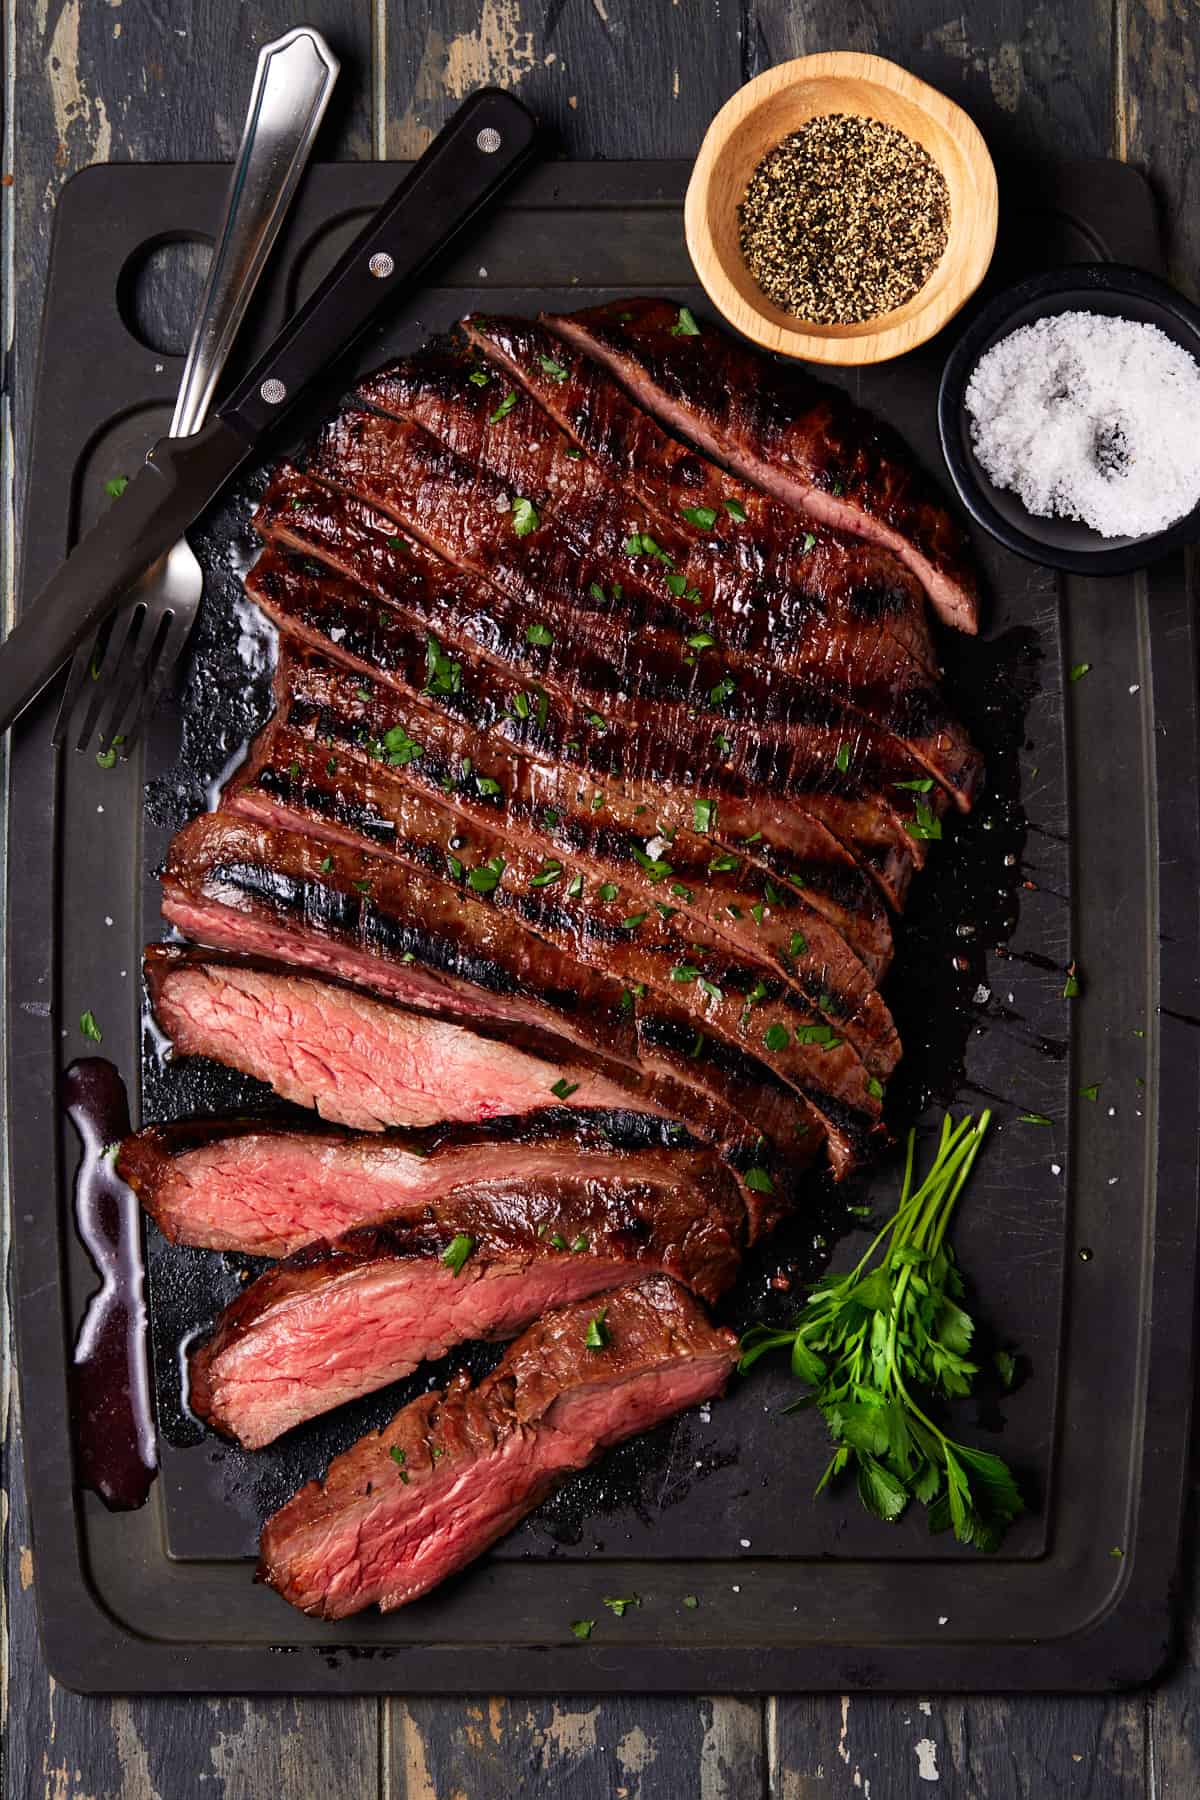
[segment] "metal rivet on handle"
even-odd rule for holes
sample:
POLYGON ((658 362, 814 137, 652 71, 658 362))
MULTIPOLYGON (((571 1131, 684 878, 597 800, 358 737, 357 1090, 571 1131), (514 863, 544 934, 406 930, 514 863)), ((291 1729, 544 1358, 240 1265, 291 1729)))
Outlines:
POLYGON ((287 397, 287 390, 285 384, 277 378, 270 378, 263 382, 260 388, 260 394, 263 401, 270 405, 278 405, 287 397))
POLYGON ((391 275, 395 267, 393 258, 384 251, 371 256, 368 265, 369 272, 372 276, 382 279, 391 275))
POLYGON ((501 146, 502 141, 501 134, 493 127, 485 127, 478 132, 476 140, 477 147, 485 154, 495 153, 501 146))

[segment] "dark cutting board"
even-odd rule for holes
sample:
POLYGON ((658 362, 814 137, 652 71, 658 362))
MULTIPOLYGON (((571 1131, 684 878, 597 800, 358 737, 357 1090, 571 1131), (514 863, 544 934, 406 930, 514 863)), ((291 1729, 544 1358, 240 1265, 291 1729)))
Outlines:
MULTIPOLYGON (((147 1245, 163 1471, 142 1511, 113 1515, 72 1483, 66 1380, 76 1326, 96 1278, 71 1220, 76 1147, 57 1098, 61 1068, 86 1049, 76 1022, 91 1009, 145 1119, 246 1104, 248 1085, 212 1068, 161 1065, 141 1020, 140 950, 160 929, 154 871, 173 827, 200 805, 266 707, 264 651, 236 587, 248 553, 252 480, 216 507, 194 535, 207 574, 205 609, 181 687, 128 769, 48 749, 56 692, 15 733, 10 845, 9 1110, 15 1225, 14 1288, 38 1597, 51 1672, 85 1691, 527 1691, 1100 1688, 1146 1679, 1165 1656, 1188 1434, 1197 1203, 1197 779, 1193 620, 1179 560, 1109 583, 1058 579, 980 542, 989 600, 984 641, 947 645, 952 687, 989 755, 990 789, 917 887, 890 990, 910 1053, 891 1097, 897 1117, 992 1104, 997 1122, 955 1229, 985 1345, 1018 1352, 1019 1384, 958 1412, 959 1430, 1013 1462, 1032 1507, 992 1559, 927 1534, 919 1508, 891 1529, 865 1517, 850 1494, 808 1498, 823 1457, 817 1421, 778 1414, 792 1390, 784 1370, 762 1366, 724 1401, 614 1454, 443 1591, 387 1619, 372 1613, 334 1627, 303 1619, 249 1579, 260 1517, 398 1398, 379 1397, 253 1457, 201 1435, 179 1404, 178 1341, 239 1286, 236 1260, 147 1245), (643 1604, 614 1619, 602 1596, 632 1592, 643 1604), (1080 998, 1062 998, 1070 959, 1084 972, 1080 998), (583 1643, 568 1628, 581 1615, 599 1621, 583 1643)), ((148 250, 211 231, 228 177, 219 167, 96 167, 71 182, 58 205, 28 477, 22 592, 29 596, 167 421, 181 363, 138 342, 135 270, 148 250)), ((360 358, 361 367, 410 347, 473 307, 530 311, 663 290, 704 310, 682 243, 680 164, 543 167, 360 358)), ((1159 252, 1149 189, 1129 168, 1098 162, 1008 179, 995 279, 1059 261, 1105 258, 1155 266, 1159 252)), ((250 333, 261 341, 396 181, 396 167, 345 164, 311 171, 250 333)), ((954 328, 903 362, 841 376, 936 468, 934 392, 954 328)), ((809 1216, 756 1266, 743 1317, 783 1255, 801 1260, 832 1215, 820 1193, 809 1216)), ((876 1173, 866 1193, 882 1208, 896 1191, 895 1165, 876 1173)))

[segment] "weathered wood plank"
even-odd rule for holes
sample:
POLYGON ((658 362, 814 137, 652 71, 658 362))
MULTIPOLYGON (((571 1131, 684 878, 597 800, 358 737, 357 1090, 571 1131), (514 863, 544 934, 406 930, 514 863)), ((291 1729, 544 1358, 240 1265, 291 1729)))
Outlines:
POLYGON ((449 1800, 462 1794, 472 1800, 507 1800, 519 1788, 524 1800, 556 1800, 568 1791, 574 1800, 741 1800, 754 1800, 764 1789, 760 1707, 758 1702, 728 1699, 672 1700, 632 1697, 614 1700, 511 1701, 497 1698, 484 1702, 413 1701, 392 1703, 387 1748, 392 1800, 449 1800))
POLYGON ((1111 154, 1112 26, 1109 6, 1102 0, 1076 0, 1031 8, 1019 0, 979 0, 953 8, 923 0, 873 0, 848 12, 834 5, 795 6, 790 0, 751 0, 748 51, 751 74, 789 57, 837 47, 887 56, 942 90, 972 114, 995 154, 1111 154))
MULTIPOLYGON (((234 7, 85 5, 82 0, 41 0, 19 8, 18 38, 5 46, 15 98, 13 184, 4 190, 15 238, 14 345, 7 369, 14 455, 6 458, 7 506, 30 416, 38 327, 54 199, 72 173, 95 160, 228 159, 236 147, 258 47, 295 23, 295 10, 282 0, 256 0, 234 7)), ((336 1800, 357 1800, 378 1790, 379 1707, 374 1701, 86 1700, 60 1689, 46 1674, 37 1634, 30 1536, 20 1462, 20 1429, 15 1404, 9 1410, 0 1474, 8 1505, 5 1534, 8 1645, 3 1671, 5 1710, 3 1792, 8 1799, 176 1800, 193 1793, 249 1800, 268 1794, 303 1800, 316 1792, 336 1800)), ((304 16, 326 33, 345 69, 319 148, 324 155, 370 154, 370 22, 356 0, 315 0, 304 16)))
POLYGON ((735 1, 666 0, 502 0, 405 0, 386 9, 388 156, 417 155, 457 101, 474 88, 488 82, 514 89, 556 133, 566 154, 573 157, 679 157, 693 155, 706 122, 742 80, 740 22, 735 1))

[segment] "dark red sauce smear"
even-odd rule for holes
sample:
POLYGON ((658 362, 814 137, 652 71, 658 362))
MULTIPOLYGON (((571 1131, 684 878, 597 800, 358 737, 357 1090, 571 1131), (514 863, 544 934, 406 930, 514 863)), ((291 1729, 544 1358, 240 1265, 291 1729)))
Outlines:
POLYGON ((127 1092, 117 1069, 104 1058, 83 1058, 71 1064, 64 1075, 65 1107, 80 1139, 82 1153, 75 1186, 76 1226, 101 1278, 101 1286, 89 1300, 76 1343, 71 1372, 71 1400, 79 1479, 113 1511, 132 1510, 144 1504, 157 1471, 157 1441, 150 1396, 144 1279, 138 1207, 134 1195, 118 1175, 108 1150, 130 1132, 127 1092))

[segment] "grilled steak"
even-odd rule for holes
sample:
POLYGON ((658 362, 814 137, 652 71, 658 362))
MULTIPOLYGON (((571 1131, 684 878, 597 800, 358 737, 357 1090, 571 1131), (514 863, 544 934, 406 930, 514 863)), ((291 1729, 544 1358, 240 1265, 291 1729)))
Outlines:
POLYGON ((480 368, 432 351, 383 369, 359 386, 358 399, 418 423, 516 492, 549 493, 557 517, 599 492, 626 517, 631 499, 647 509, 656 545, 675 547, 678 623, 691 641, 699 618, 716 641, 711 660, 752 695, 745 710, 762 727, 786 720, 794 692, 782 674, 837 698, 853 715, 902 740, 906 749, 965 806, 978 782, 981 759, 947 708, 934 673, 920 585, 888 553, 823 529, 819 543, 786 506, 731 477, 661 430, 599 366, 531 320, 469 320, 475 344, 502 363, 500 383, 479 384, 480 368), (523 398, 497 421, 492 406, 510 376, 539 403, 523 398), (546 421, 546 412, 567 436, 562 438, 546 421))
MULTIPOLYGON (((420 711, 420 722, 394 738, 389 758, 415 757, 410 744, 426 745, 431 719, 444 722, 447 760, 468 760, 507 795, 531 784, 540 797, 543 829, 548 807, 559 817, 576 802, 581 782, 592 827, 645 841, 647 816, 660 828, 693 833, 698 815, 709 827, 694 834, 766 876, 803 889, 805 900, 838 928, 874 973, 886 966, 892 948, 888 923, 871 879, 827 828, 804 813, 777 803, 727 797, 716 807, 700 777, 675 787, 628 774, 624 759, 629 747, 622 727, 598 713, 563 701, 551 708, 538 686, 517 686, 487 658, 459 649, 440 666, 426 625, 437 596, 420 589, 406 604, 377 605, 365 589, 320 573, 319 566, 271 551, 258 560, 246 588, 288 638, 314 645, 368 680, 368 699, 377 687, 400 694, 420 711), (471 735, 487 733, 489 749, 471 735)), ((383 517, 298 476, 275 483, 257 517, 261 530, 287 544, 315 548, 360 567, 380 598, 399 592, 408 575, 397 538, 383 517), (386 558, 398 568, 394 577, 376 566, 386 558)), ((871 873, 899 901, 913 861, 886 846, 871 873)), ((369 709, 358 716, 367 738, 385 742, 369 709)), ((361 701, 361 681, 353 684, 348 702, 361 701)))
MULTIPOLYGON (((733 1255, 746 1230, 746 1212, 733 1174, 710 1150, 653 1143, 635 1149, 621 1146, 620 1117, 565 1113, 558 1129, 534 1117, 522 1131, 482 1127, 430 1133, 354 1136, 328 1131, 295 1131, 252 1121, 151 1126, 124 1140, 117 1167, 161 1232, 175 1243, 277 1258, 362 1226, 397 1220, 449 1219, 456 1229, 477 1233, 472 1206, 479 1203, 479 1218, 494 1222, 499 1208, 528 1208, 532 1198, 563 1195, 579 1230, 591 1230, 582 1217, 589 1207, 603 1220, 652 1218, 661 1222, 689 1209, 733 1255)), ((671 1228, 667 1236, 684 1240, 685 1232, 671 1228)))
MULTIPOLYGON (((625 930, 590 929, 586 948, 594 966, 542 940, 492 899, 505 869, 504 859, 479 857, 455 835, 440 854, 450 859, 454 881, 345 850, 332 857, 321 842, 219 813, 195 819, 174 838, 163 881, 163 916, 190 934, 219 948, 281 956, 405 1002, 438 1006, 454 1014, 556 1033, 581 1053, 643 1074, 652 1086, 660 1073, 670 1079, 673 1100, 681 1083, 696 1092, 686 1115, 709 1140, 728 1141, 730 1098, 723 1082, 713 1091, 714 1059, 696 1054, 705 1044, 724 1045, 763 1081, 771 1074, 794 1091, 851 1153, 869 1136, 880 1114, 878 1091, 856 1053, 825 1021, 796 1021, 788 1041, 757 1027, 758 981, 755 973, 702 953, 689 965, 672 964, 657 946, 658 913, 629 914, 625 930), (607 943, 613 966, 624 965, 626 977, 607 975, 597 947, 607 943), (638 995, 644 977, 662 964, 661 988, 638 995), (649 944, 644 964, 633 943, 645 929, 649 944), (702 1095, 708 1103, 702 1127, 694 1109, 702 1095), (672 978, 675 967, 696 972, 672 978)), ((743 1135, 756 1130, 756 1106, 743 1121, 743 1135)))
POLYGON ((977 630, 977 592, 965 539, 897 436, 800 365, 769 360, 706 321, 699 335, 678 334, 679 306, 663 300, 637 299, 544 320, 561 337, 601 361, 646 409, 748 478, 811 517, 891 549, 920 578, 936 611, 950 624, 970 633, 977 630))
POLYGON ((286 1099, 315 1109, 323 1118, 360 1130, 379 1131, 389 1126, 422 1127, 448 1119, 474 1122, 553 1109, 567 1089, 574 1107, 606 1110, 634 1105, 655 1112, 653 1096, 574 1061, 563 1045, 552 1060, 489 1038, 459 1024, 405 1010, 340 985, 281 970, 163 945, 148 949, 144 967, 154 1013, 178 1055, 204 1055, 267 1083, 286 1099))
MULTIPOLYGON (((511 496, 500 481, 466 462, 417 424, 349 410, 325 426, 310 465, 313 472, 380 507, 443 556, 486 580, 511 602, 505 627, 511 634, 513 606, 527 675, 553 698, 565 695, 633 728, 630 768, 682 781, 707 764, 707 779, 724 792, 786 794, 853 848, 888 844, 920 865, 922 848, 907 834, 895 783, 922 777, 923 770, 894 738, 851 716, 819 678, 805 683, 731 667, 716 648, 691 648, 688 630, 647 621, 655 587, 666 586, 658 545, 631 558, 629 505, 600 498, 557 511, 539 496, 538 529, 518 534, 512 522, 511 496), (714 733, 721 736, 721 761, 713 761, 714 733)), ((443 620, 440 639, 453 635, 443 620)), ((946 798, 939 788, 930 803, 946 798)))
POLYGON ((716 1299, 736 1275, 739 1248, 694 1188, 682 1187, 667 1199, 593 1190, 576 1182, 550 1181, 497 1193, 472 1188, 448 1195, 412 1220, 356 1229, 329 1244, 316 1243, 263 1272, 222 1314, 210 1339, 189 1357, 191 1409, 222 1433, 256 1449, 309 1418, 386 1386, 464 1341, 512 1338, 542 1313, 627 1283, 638 1271, 670 1274, 707 1300, 716 1299))
POLYGON ((601 1348, 588 1347, 589 1325, 601 1312, 594 1299, 569 1306, 532 1326, 476 1389, 457 1376, 446 1391, 424 1395, 332 1463, 323 1483, 311 1482, 268 1521, 262 1533, 260 1575, 297 1608, 327 1618, 342 1618, 374 1603, 387 1612, 421 1595, 479 1555, 538 1504, 564 1476, 591 1463, 609 1446, 721 1391, 737 1357, 733 1334, 711 1327, 697 1302, 667 1278, 657 1277, 611 1292, 604 1304, 601 1348))
MULTIPOLYGON (((736 903, 747 928, 738 938, 698 915, 696 898, 712 881, 711 858, 702 855, 691 866, 679 857, 676 838, 657 859, 632 843, 627 859, 634 872, 601 867, 601 875, 621 874, 621 881, 596 880, 596 865, 570 853, 556 854, 535 827, 529 835, 499 828, 491 794, 478 797, 468 834, 422 753, 393 770, 386 763, 387 730, 369 740, 375 756, 355 742, 328 773, 329 718, 324 718, 317 744, 284 729, 269 730, 227 794, 225 806, 273 825, 314 832, 422 872, 445 869, 447 840, 458 832, 467 840, 473 862, 503 870, 483 904, 508 908, 525 928, 592 966, 620 977, 632 995, 650 991, 673 998, 694 985, 703 1001, 703 1025, 755 1051, 769 1037, 812 1034, 824 1018, 851 1044, 871 1074, 886 1079, 899 1057, 899 1042, 890 1018, 864 967, 819 918, 798 929, 795 909, 771 908, 792 920, 792 936, 773 967, 754 940, 753 889, 736 903), (665 893, 671 898, 665 918, 656 905, 665 893), (806 931, 820 932, 816 955, 806 931)), ((532 818, 544 817, 544 805, 530 804, 532 818)), ((828 1057, 827 1038, 820 1058, 822 1079, 828 1057)))

